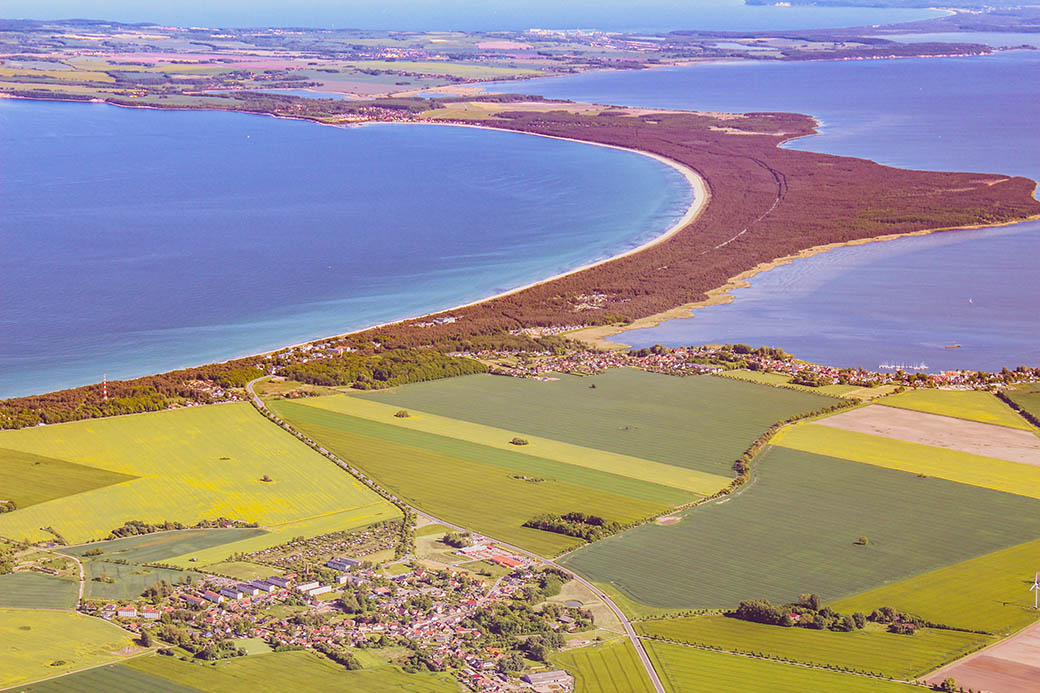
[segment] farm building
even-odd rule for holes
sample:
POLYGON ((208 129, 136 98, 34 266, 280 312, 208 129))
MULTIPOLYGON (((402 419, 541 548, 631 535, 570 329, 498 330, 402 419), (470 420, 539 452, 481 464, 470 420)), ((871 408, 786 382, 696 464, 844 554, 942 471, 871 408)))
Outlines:
POLYGON ((563 686, 569 686, 573 678, 564 670, 553 670, 544 672, 530 673, 523 676, 523 680, 535 686, 548 686, 552 685, 563 686))
POLYGON ((498 554, 491 557, 490 560, 500 565, 511 568, 516 568, 524 565, 524 561, 521 560, 514 557, 498 554))

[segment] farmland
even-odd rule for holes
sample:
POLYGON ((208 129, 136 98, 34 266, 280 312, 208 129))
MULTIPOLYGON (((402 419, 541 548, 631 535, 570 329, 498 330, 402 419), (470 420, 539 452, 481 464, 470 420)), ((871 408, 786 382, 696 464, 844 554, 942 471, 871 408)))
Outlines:
MULTIPOLYGON (((643 459, 532 436, 528 433, 483 425, 412 410, 407 417, 394 416, 401 409, 368 398, 339 395, 327 397, 315 397, 299 400, 299 404, 369 420, 392 424, 406 429, 432 433, 510 452, 581 467, 635 479, 652 480, 656 484, 708 496, 731 482, 731 475, 716 475, 643 459), (510 443, 517 436, 529 441, 527 445, 517 446, 510 443)), ((677 503, 683 502, 678 494, 673 497, 677 503)), ((670 502, 663 497, 661 502, 670 502)))
POLYGON ((814 424, 800 424, 781 431, 772 441, 775 445, 790 449, 837 457, 871 465, 935 477, 1034 498, 1040 498, 1040 469, 1034 466, 948 449, 814 424))
POLYGON ((0 673, 0 687, 16 685, 116 660, 135 649, 128 633, 106 622, 67 611, 12 609, 0 609, 0 673))
POLYGON ((1040 384, 1036 383, 1032 383, 1006 392, 1007 396, 1025 411, 1029 413, 1035 418, 1040 419, 1040 384))
POLYGON ((566 670, 575 677, 575 692, 580 693, 595 693, 603 691, 624 691, 634 693, 645 692, 649 693, 654 690, 651 682, 638 658, 632 643, 626 638, 612 640, 604 644, 564 652, 553 658, 553 665, 566 670))
POLYGON ((734 652, 759 653, 771 658, 784 659, 815 665, 876 673, 891 678, 910 679, 923 674, 959 656, 990 643, 993 637, 955 631, 925 629, 912 636, 869 630, 845 632, 765 625, 722 616, 702 616, 698 617, 641 622, 635 626, 641 634, 660 639, 715 647, 734 652))
POLYGON ((703 650, 686 646, 660 642, 646 642, 647 650, 669 693, 692 693, 700 691, 714 691, 733 690, 735 682, 739 682, 739 690, 748 693, 773 693, 777 691, 813 691, 839 693, 909 693, 920 689, 906 684, 770 661, 703 650))
POLYGON ((836 399, 730 379, 705 376, 680 378, 630 369, 613 369, 591 378, 560 376, 560 381, 546 382, 480 375, 412 385, 367 395, 375 401, 488 425, 505 427, 536 436, 726 476, 732 474, 730 466, 768 426, 793 415, 833 405, 836 399))
POLYGON ((782 386, 806 392, 836 397, 845 396, 859 389, 857 386, 837 384, 813 387, 791 383, 792 376, 780 373, 739 369, 723 372, 722 377, 732 378, 765 385, 782 386))
POLYGON ((19 572, 0 576, 0 608, 17 608, 74 609, 77 603, 78 585, 76 581, 33 572, 19 572))
POLYGON ((82 557, 87 552, 103 551, 101 556, 106 559, 119 559, 139 563, 162 562, 169 558, 185 553, 201 550, 265 534, 263 529, 234 529, 205 529, 155 533, 99 542, 61 549, 62 553, 82 557))
POLYGON ((1034 574, 1040 570, 1040 539, 983 555, 839 600, 830 605, 842 613, 877 607, 872 605, 888 605, 933 622, 960 628, 979 630, 996 634, 1006 634, 1037 621, 1037 612, 1032 609, 1033 601, 1028 591, 1034 574))
POLYGON ((238 693, 244 690, 357 690, 369 693, 381 693, 388 691, 423 693, 435 693, 439 691, 458 691, 458 686, 448 674, 408 674, 388 665, 346 672, 342 667, 304 651, 286 652, 255 655, 222 662, 215 667, 190 663, 167 657, 143 657, 131 661, 126 665, 140 672, 181 685, 217 693, 238 693))
POLYGON ((28 691, 35 693, 95 693, 100 690, 109 693, 139 693, 144 690, 150 693, 192 693, 198 689, 185 687, 158 677, 154 677, 127 666, 117 664, 92 669, 62 677, 14 689, 19 692, 28 691))
MULTIPOLYGON (((646 482, 546 460, 539 466, 534 458, 448 438, 369 421, 286 402, 272 402, 272 408, 300 430, 416 506, 446 520, 544 554, 553 555, 581 543, 580 539, 523 527, 524 522, 540 514, 577 511, 594 514, 625 525, 667 510, 670 505, 637 498, 646 491, 646 482)), ((651 484, 673 494, 677 491, 651 484)))
POLYGON ((0 432, 0 447, 58 459, 141 478, 55 499, 0 516, 0 536, 38 541, 52 536, 39 528, 50 526, 72 544, 104 537, 130 519, 156 523, 172 519, 186 524, 222 517, 273 525, 381 501, 373 493, 312 450, 268 423, 247 404, 231 404, 0 432), (260 481, 267 474, 272 482, 260 481))
MULTIPOLYGON (((87 579, 85 597, 93 599, 118 599, 125 600, 138 598, 146 588, 163 580, 172 583, 180 582, 189 577, 188 573, 163 568, 149 567, 136 564, 126 564, 103 560, 84 560, 84 567, 87 579)), ((192 579, 200 577, 195 574, 192 579)))
POLYGON ((878 401, 879 404, 968 420, 1026 430, 1033 430, 1029 423, 991 393, 982 391, 948 391, 932 389, 919 389, 891 395, 878 401))
POLYGON ((20 508, 111 485, 134 480, 134 476, 14 450, 0 449, 0 488, 3 494, 3 500, 12 500, 20 508))
POLYGON ((1040 533, 1040 504, 1029 498, 773 446, 758 457, 756 478, 739 494, 685 511, 683 521, 669 526, 645 525, 593 544, 562 559, 563 563, 592 580, 609 583, 640 603, 665 607, 735 607, 740 600, 763 598, 784 603, 807 591, 831 600, 1008 546, 1040 533), (861 535, 869 538, 869 546, 854 544, 861 535))

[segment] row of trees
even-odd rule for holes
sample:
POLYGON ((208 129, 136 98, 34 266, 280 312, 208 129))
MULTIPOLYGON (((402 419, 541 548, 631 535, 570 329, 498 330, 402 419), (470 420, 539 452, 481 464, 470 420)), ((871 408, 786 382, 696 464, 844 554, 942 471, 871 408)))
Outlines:
POLYGON ((395 349, 372 354, 350 353, 341 356, 304 363, 290 364, 283 369, 283 375, 293 380, 314 385, 333 386, 349 386, 361 389, 376 389, 449 377, 487 372, 487 366, 477 360, 461 357, 453 357, 430 349, 395 349))
POLYGON ((524 523, 525 527, 581 538, 587 541, 592 542, 615 533, 622 528, 621 524, 600 517, 579 512, 571 512, 563 515, 549 514, 540 515, 524 523))

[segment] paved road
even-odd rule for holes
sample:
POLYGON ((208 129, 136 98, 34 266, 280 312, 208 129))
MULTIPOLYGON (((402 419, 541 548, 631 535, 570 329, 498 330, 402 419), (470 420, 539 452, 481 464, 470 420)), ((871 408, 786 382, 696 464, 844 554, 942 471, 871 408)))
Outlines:
MULTIPOLYGON (((527 556, 540 564, 550 566, 559 570, 570 576, 591 591, 613 611, 623 625, 627 635, 633 645, 657 692, 666 693, 663 685, 641 641, 626 615, 603 591, 587 580, 573 571, 550 560, 519 547, 495 540, 496 544, 513 552, 527 556)), ((440 524, 460 532, 472 532, 473 530, 442 520, 409 505, 395 498, 396 502, 409 508, 419 517, 424 517, 433 523, 440 524)), ((268 376, 263 376, 247 383, 246 388, 256 406, 263 411, 268 411, 266 405, 255 392, 254 385, 268 376)), ((330 452, 327 456, 340 466, 356 476, 360 474, 346 462, 330 452)), ((371 485, 375 485, 369 478, 363 476, 362 480, 371 485)))

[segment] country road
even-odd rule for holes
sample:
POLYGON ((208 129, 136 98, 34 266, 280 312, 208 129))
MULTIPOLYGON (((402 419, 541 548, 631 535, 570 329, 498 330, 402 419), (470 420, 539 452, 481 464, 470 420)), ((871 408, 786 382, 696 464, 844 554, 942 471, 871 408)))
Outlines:
MULTIPOLYGON (((613 611, 623 625, 630 641, 633 645, 657 693, 666 693, 663 685, 640 639, 626 615, 613 601, 610 597, 592 583, 573 571, 548 559, 516 546, 495 540, 496 544, 511 551, 527 556, 542 565, 550 566, 568 575, 591 591, 613 611)), ((433 523, 440 524, 460 532, 473 532, 474 530, 451 523, 435 517, 411 505, 384 490, 382 495, 392 497, 397 504, 409 509, 419 517, 425 517, 433 523)), ((263 376, 246 383, 246 389, 250 396, 254 405, 263 413, 270 414, 264 402, 255 392, 254 385, 269 376, 263 376)), ((370 486, 374 486, 375 482, 361 474, 350 465, 332 453, 326 450, 324 454, 340 466, 370 486)))

